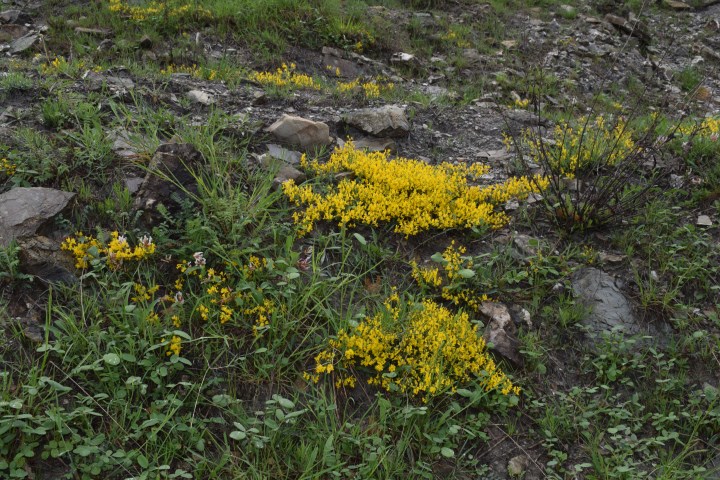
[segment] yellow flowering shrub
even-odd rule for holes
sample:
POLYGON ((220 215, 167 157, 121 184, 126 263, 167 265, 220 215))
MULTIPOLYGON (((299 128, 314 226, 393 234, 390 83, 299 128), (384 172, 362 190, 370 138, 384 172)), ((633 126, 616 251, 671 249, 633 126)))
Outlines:
POLYGON ((438 259, 441 265, 437 267, 421 267, 415 261, 411 262, 413 279, 422 287, 434 293, 438 293, 441 298, 456 305, 466 305, 475 311, 479 310, 482 303, 489 300, 488 295, 479 293, 473 288, 468 288, 462 280, 474 276, 472 258, 464 255, 467 249, 462 246, 456 246, 454 240, 444 251, 438 259))
MULTIPOLYGON (((553 169, 554 173, 573 179, 578 171, 590 167, 600 165, 612 166, 636 153, 639 148, 633 140, 631 130, 621 118, 609 125, 601 114, 593 118, 582 117, 574 124, 564 121, 557 122, 549 141, 541 140, 533 130, 526 130, 522 135, 521 144, 528 149, 531 157, 538 159, 545 159, 553 169)), ((512 138, 505 136, 505 144, 509 149, 513 146, 512 138)))
POLYGON ((427 299, 418 305, 403 303, 395 293, 385 303, 385 310, 363 320, 356 326, 339 332, 337 338, 329 340, 328 346, 315 357, 314 372, 305 374, 307 379, 316 382, 324 375, 334 375, 337 386, 354 385, 356 380, 351 371, 357 368, 365 370, 368 374, 367 383, 385 390, 421 396, 423 402, 446 391, 455 392, 459 386, 475 380, 487 391, 496 391, 503 395, 513 394, 518 395, 520 390, 497 366, 488 354, 484 340, 466 313, 455 313, 427 299))
POLYGON ((143 236, 135 247, 131 246, 127 239, 116 231, 110 233, 110 239, 106 243, 106 239, 87 236, 80 231, 73 237, 67 237, 61 244, 61 249, 72 253, 75 259, 75 266, 79 269, 87 269, 93 259, 102 259, 108 267, 113 270, 118 268, 128 261, 139 261, 155 253, 156 246, 153 242, 152 237, 143 236))
MULTIPOLYGON (((294 213, 294 219, 300 226, 301 234, 310 232, 319 220, 335 220, 341 227, 361 224, 376 226, 381 223, 394 222, 396 232, 409 236, 432 229, 467 228, 475 226, 502 227, 510 220, 504 212, 496 211, 495 207, 513 198, 524 198, 535 190, 534 181, 524 177, 512 178, 503 183, 486 186, 473 185, 471 181, 488 172, 490 167, 478 164, 469 165, 444 163, 435 167, 418 160, 401 158, 389 159, 389 152, 367 152, 355 149, 353 142, 349 140, 344 146, 335 150, 327 163, 322 164, 315 160, 308 162, 304 156, 301 165, 317 174, 353 173, 336 184, 324 188, 308 185, 297 186, 292 180, 283 183, 283 193, 296 205, 305 207, 305 211, 294 213)), ((536 182, 542 186, 547 184, 546 180, 537 177, 536 182)))
POLYGON ((136 22, 142 22, 148 20, 174 20, 183 19, 189 17, 206 20, 213 18, 212 12, 201 6, 201 3, 193 0, 174 0, 158 1, 154 0, 143 2, 139 4, 132 4, 133 2, 118 0, 109 0, 108 5, 111 12, 127 17, 136 22))
POLYGON ((274 72, 253 72, 248 76, 249 80, 257 82, 263 85, 267 85, 282 89, 304 89, 319 90, 321 87, 310 75, 295 72, 296 66, 293 62, 289 66, 284 62, 281 67, 274 72))

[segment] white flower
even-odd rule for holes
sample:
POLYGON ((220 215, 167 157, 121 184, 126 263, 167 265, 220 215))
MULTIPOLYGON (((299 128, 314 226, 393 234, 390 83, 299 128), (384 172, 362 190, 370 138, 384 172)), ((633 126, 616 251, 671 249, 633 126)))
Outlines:
POLYGON ((203 252, 197 252, 193 254, 193 256, 195 261, 195 265, 198 266, 203 266, 206 264, 206 260, 203 255, 203 252))

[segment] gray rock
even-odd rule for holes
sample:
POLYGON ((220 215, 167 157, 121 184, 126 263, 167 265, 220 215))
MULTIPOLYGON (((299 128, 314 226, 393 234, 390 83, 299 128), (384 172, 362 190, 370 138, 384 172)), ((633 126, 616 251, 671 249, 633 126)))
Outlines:
POLYGON ((387 138, 362 137, 354 140, 355 147, 358 149, 363 149, 372 152, 384 151, 388 150, 394 154, 397 150, 397 146, 394 140, 387 138))
POLYGON ((78 34, 84 34, 106 38, 112 35, 112 31, 108 30, 109 29, 95 28, 77 27, 73 30, 78 34))
POLYGON ((153 45, 152 39, 148 36, 147 35, 143 35, 140 40, 139 43, 140 48, 147 50, 151 49, 153 45))
POLYGON ((648 333, 648 329, 643 326, 635 315, 630 302, 616 284, 614 278, 603 271, 593 268, 585 268, 576 272, 572 278, 572 286, 574 293, 580 301, 590 312, 583 321, 589 333, 599 335, 616 329, 629 336, 648 333))
POLYGON ((139 177, 132 176, 125 179, 125 188, 131 193, 129 194, 134 194, 138 192, 144 180, 143 178, 139 177))
POLYGON ((31 22, 31 17, 19 10, 15 9, 11 9, 0 12, 0 23, 25 24, 31 22))
POLYGON ((18 187, 0 195, 0 247, 7 247, 11 241, 34 235, 39 228, 47 221, 65 209, 69 202, 75 195, 74 193, 57 190, 49 188, 37 187, 28 188, 24 187, 18 187))
POLYGON ((300 152, 288 150, 278 145, 272 144, 268 144, 268 155, 273 158, 281 160, 291 165, 296 165, 300 162, 302 155, 300 152))
POLYGON ((345 53, 341 50, 330 47, 323 47, 322 51, 323 55, 323 63, 331 75, 338 74, 342 77, 347 78, 355 78, 364 74, 363 70, 360 65, 353 61, 345 58, 345 53))
POLYGON ((90 89, 93 90, 99 90, 107 85, 112 91, 124 91, 133 89, 135 85, 132 79, 124 77, 110 75, 106 75, 96 72, 90 70, 83 75, 83 79, 87 82, 90 89))
POLYGON ((711 219, 708 215, 700 215, 697 219, 696 224, 699 226, 712 226, 713 224, 712 220, 711 219))
POLYGON ((274 187, 277 188, 287 181, 292 180, 297 184, 301 183, 306 180, 306 175, 302 172, 291 165, 287 164, 283 164, 279 171, 274 179, 274 187))
POLYGON ((39 35, 34 33, 30 33, 15 40, 11 43, 10 48, 10 54, 15 54, 23 52, 27 50, 33 46, 39 39, 39 35))
POLYGON ((30 274, 44 281, 51 283, 62 283, 73 284, 77 282, 77 278, 73 273, 75 270, 73 261, 70 255, 65 252, 61 251, 59 243, 43 236, 37 236, 26 239, 20 240, 18 242, 21 249, 20 256, 20 266, 23 273, 30 274))
POLYGON ((371 108, 363 109, 348 113, 343 116, 343 121, 348 124, 364 132, 375 136, 396 137, 402 137, 408 135, 410 128, 409 122, 405 113, 405 109, 394 105, 387 105, 379 108, 371 108))
POLYGON ((282 117, 265 130, 274 136, 277 141, 285 144, 298 145, 304 148, 311 147, 329 145, 331 142, 328 125, 322 122, 317 122, 297 116, 284 114, 282 117))
POLYGON ((0 25, 0 42, 11 42, 25 35, 29 32, 28 28, 22 25, 12 24, 6 24, 4 25, 0 25))
POLYGON ((528 457, 524 455, 518 455, 510 459, 507 467, 508 475, 512 478, 518 478, 522 477, 528 468, 530 463, 530 461, 528 457))
POLYGON ((509 310, 505 305, 493 302, 484 302, 480 308, 481 313, 490 318, 489 322, 484 333, 484 337, 487 342, 493 344, 493 350, 499 353, 516 365, 522 365, 522 358, 519 353, 519 342, 516 336, 516 328, 509 310))
POLYGON ((210 105, 216 102, 213 96, 203 91, 199 90, 192 90, 187 93, 187 98, 196 103, 199 103, 203 105, 210 105))

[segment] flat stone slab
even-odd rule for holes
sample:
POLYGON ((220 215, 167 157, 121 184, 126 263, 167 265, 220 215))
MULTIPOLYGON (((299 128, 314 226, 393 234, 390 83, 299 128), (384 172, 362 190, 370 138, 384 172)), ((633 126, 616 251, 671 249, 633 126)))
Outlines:
POLYGON ((572 287, 575 294, 584 306, 591 311, 582 322, 591 334, 599 334, 617 329, 630 336, 644 333, 648 333, 648 329, 642 325, 634 313, 631 303, 624 294, 617 286, 613 277, 603 271, 593 268, 586 268, 578 271, 572 278, 572 287))
POLYGON ((13 240, 34 235, 39 227, 64 209, 75 195, 74 193, 41 187, 18 187, 0 195, 0 246, 7 247, 13 240))

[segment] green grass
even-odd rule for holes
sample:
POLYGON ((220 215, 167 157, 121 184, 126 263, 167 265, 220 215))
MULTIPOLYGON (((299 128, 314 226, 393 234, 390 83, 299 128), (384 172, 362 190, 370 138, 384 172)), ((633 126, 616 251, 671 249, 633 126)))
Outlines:
MULTIPOLYGON (((493 233, 484 227, 435 231, 408 238, 392 233, 393 224, 341 228, 321 220, 313 233, 300 237, 291 206, 274 181, 279 165, 261 166, 253 159, 268 142, 254 116, 235 115, 248 105, 245 97, 228 107, 202 108, 171 99, 183 89, 163 68, 197 66, 187 82, 215 87, 224 81, 232 95, 244 95, 250 71, 274 71, 292 47, 332 46, 379 56, 398 46, 424 57, 438 52, 459 69, 468 67, 462 50, 497 51, 499 41, 522 36, 500 21, 521 5, 497 0, 486 16, 452 24, 443 13, 457 2, 380 2, 388 8, 428 8, 439 20, 429 27, 419 17, 397 24, 369 15, 368 2, 324 2, 305 0, 243 1, 215 0, 195 3, 213 13, 132 21, 107 9, 74 4, 61 12, 82 26, 112 28, 114 46, 97 51, 101 38, 77 34, 54 10, 44 56, 35 63, 5 61, 7 75, 0 78, 1 93, 26 108, 3 134, 0 151, 0 195, 17 186, 65 188, 79 194, 71 207, 42 230, 57 241, 81 231, 108 243, 114 230, 134 247, 151 235, 156 252, 117 264, 101 255, 98 245, 86 269, 73 269, 77 284, 48 284, 27 274, 21 242, 0 250, 0 478, 214 478, 361 479, 488 478, 519 452, 528 455, 534 475, 546 478, 628 479, 643 478, 685 479, 706 477, 719 448, 720 410, 715 379, 720 333, 716 229, 695 226, 698 213, 718 216, 717 143, 708 135, 680 136, 667 142, 662 153, 704 182, 691 192, 656 189, 653 199, 618 217, 612 229, 560 231, 548 223, 547 207, 523 206, 511 216, 510 230, 493 233), (337 386, 332 376, 312 382, 318 355, 341 330, 354 328, 383 308, 383 301, 396 291, 408 303, 431 299, 455 311, 466 311, 481 332, 490 320, 474 309, 482 295, 528 313, 513 320, 521 362, 512 363, 491 350, 500 367, 523 389, 519 396, 485 392, 477 378, 424 401, 419 396, 381 389, 366 382, 375 372, 356 366, 357 387, 337 386), (585 267, 601 268, 622 278, 641 319, 666 330, 668 340, 657 344, 611 332, 590 344, 582 324, 588 312, 572 294, 571 275, 585 267), (163 205, 137 208, 124 179, 147 175, 156 148, 170 141, 192 145, 200 156, 182 166, 190 176, 163 205), (437 288, 414 282, 412 262, 428 268, 450 264, 443 254, 452 241, 467 247, 457 274, 437 288), (88 70, 117 74, 122 63, 137 87, 117 95, 108 84, 91 91, 81 77, 88 70), (250 63, 236 55, 208 59, 193 33, 252 52, 250 63), (120 158, 114 151, 112 133, 120 132, 136 154, 120 158), (157 49, 154 61, 137 46, 141 36, 148 33, 157 49), (21 104, 26 92, 38 93, 39 102, 21 104), (520 234, 531 236, 527 250, 515 242, 520 234), (222 324, 223 305, 234 313, 222 324), (232 288, 232 300, 218 292, 232 288)), ((432 108, 457 109, 498 89, 505 104, 513 90, 524 98, 561 95, 570 87, 552 73, 540 70, 469 78, 450 75, 449 87, 460 93, 436 100, 403 83, 375 98, 337 92, 337 81, 307 62, 297 67, 321 84, 320 91, 289 90, 269 99, 272 109, 332 104, 344 108, 407 102, 412 116, 433 128, 432 108)), ((628 119, 633 131, 666 135, 674 120, 661 112, 657 121, 651 116, 628 119)), ((607 115, 621 111, 611 90, 599 102, 607 115)), ((632 181, 647 179, 648 172, 638 167, 629 174, 632 181)), ((550 8, 556 1, 532 2, 550 8)), ((545 112, 561 119, 566 112, 545 112)))

